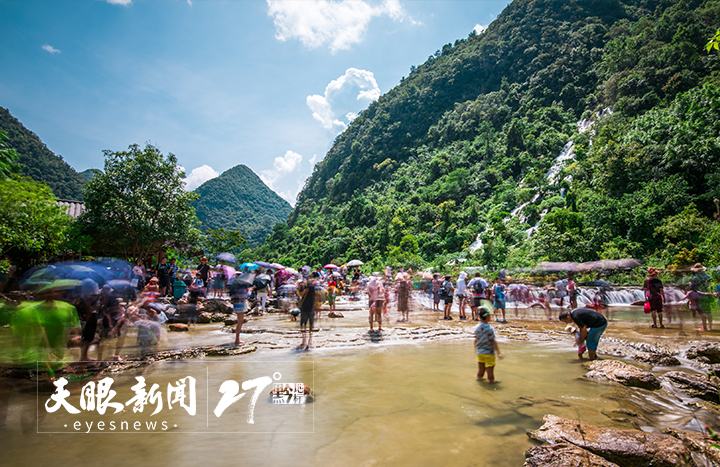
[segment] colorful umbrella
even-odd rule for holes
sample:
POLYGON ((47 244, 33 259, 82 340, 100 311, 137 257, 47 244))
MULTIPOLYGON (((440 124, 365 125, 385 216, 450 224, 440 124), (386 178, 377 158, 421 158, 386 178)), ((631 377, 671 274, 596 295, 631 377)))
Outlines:
POLYGON ((285 269, 285 266, 282 265, 278 263, 270 263, 270 267, 274 269, 279 269, 277 270, 285 269))
POLYGON ((339 267, 337 265, 330 263, 324 266, 325 269, 339 269, 339 267))
POLYGON ((258 264, 254 263, 243 263, 240 267, 241 270, 247 269, 253 271, 251 270, 255 270, 259 268, 258 264))
POLYGON ((237 259, 236 259, 235 255, 234 255, 230 253, 221 253, 217 255, 217 259, 226 262, 233 263, 237 263, 237 259))
POLYGON ((261 267, 266 268, 270 268, 272 267, 271 263, 266 262, 262 261, 255 261, 255 265, 256 264, 261 267))

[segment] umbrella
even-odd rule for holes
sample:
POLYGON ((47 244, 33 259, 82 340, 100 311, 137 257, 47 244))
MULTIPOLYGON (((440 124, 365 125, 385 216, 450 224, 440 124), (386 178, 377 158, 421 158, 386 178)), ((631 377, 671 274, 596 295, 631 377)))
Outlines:
POLYGON ((222 266, 225 276, 230 283, 231 279, 235 277, 236 272, 235 268, 232 267, 227 265, 222 266))
POLYGON ((72 290, 79 286, 81 281, 73 279, 63 279, 59 280, 56 280, 47 284, 38 290, 38 293, 46 292, 51 291, 55 291, 72 290))
POLYGON ((250 273, 246 273, 238 276, 234 279, 234 283, 243 284, 248 286, 252 285, 255 278, 255 274, 250 273))
POLYGON ((298 271, 292 268, 285 268, 284 271, 285 271, 293 275, 299 274, 298 273, 298 271))
POLYGON ((256 264, 261 267, 266 268, 272 268, 272 264, 267 262, 261 261, 255 261, 255 265, 256 264))
POLYGON ((246 268, 249 270, 255 270, 259 268, 259 266, 255 263, 243 263, 240 267, 241 270, 244 270, 246 268))
POLYGON ((323 267, 326 269, 338 269, 340 268, 336 265, 331 263, 328 264, 323 267))
POLYGON ((217 259, 226 262, 233 263, 237 263, 237 259, 236 259, 235 255, 234 255, 230 253, 221 253, 217 255, 217 259))
POLYGON ((254 278, 254 284, 260 283, 263 287, 268 285, 272 280, 272 278, 267 274, 261 274, 254 278))
POLYGON ((274 269, 280 270, 285 268, 284 266, 278 263, 270 263, 270 267, 274 269))
POLYGON ((358 260, 352 260, 346 264, 349 267, 360 266, 364 264, 362 261, 358 260))

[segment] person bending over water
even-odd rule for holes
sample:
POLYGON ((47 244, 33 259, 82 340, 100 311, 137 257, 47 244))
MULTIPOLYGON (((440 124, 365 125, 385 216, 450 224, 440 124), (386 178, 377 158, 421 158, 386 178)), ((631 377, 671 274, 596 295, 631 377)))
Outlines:
POLYGON ((481 323, 477 325, 474 331, 474 345, 476 352, 478 363, 478 371, 475 378, 482 380, 486 371, 489 383, 500 383, 495 380, 494 369, 496 362, 496 355, 500 360, 504 356, 500 353, 493 328, 489 325, 490 313, 486 310, 480 307, 480 315, 481 323))
MULTIPOLYGON (((569 312, 565 311, 561 312, 558 318, 561 321, 569 324, 574 322, 580 331, 580 335, 576 342, 579 347, 584 341, 587 348, 590 360, 594 360, 597 358, 596 353, 599 340, 607 326, 607 321, 603 315, 589 308, 579 308, 569 312)), ((578 351, 579 358, 582 358, 582 353, 578 351)))

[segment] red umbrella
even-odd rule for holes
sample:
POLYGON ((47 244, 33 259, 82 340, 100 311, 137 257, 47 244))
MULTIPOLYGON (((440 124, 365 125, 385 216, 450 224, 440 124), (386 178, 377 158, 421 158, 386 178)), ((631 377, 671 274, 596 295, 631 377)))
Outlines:
POLYGON ((340 268, 336 265, 331 263, 328 264, 323 267, 326 269, 338 269, 340 268))

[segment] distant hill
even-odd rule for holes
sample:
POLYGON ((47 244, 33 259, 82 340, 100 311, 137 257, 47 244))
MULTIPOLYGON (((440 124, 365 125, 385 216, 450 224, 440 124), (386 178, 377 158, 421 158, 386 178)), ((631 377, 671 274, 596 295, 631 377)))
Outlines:
POLYGON ((276 224, 285 222, 292 209, 290 204, 265 185, 259 177, 245 165, 238 165, 226 171, 219 176, 204 183, 194 191, 201 195, 194 205, 198 218, 202 223, 202 229, 213 229, 222 228, 242 232, 251 247, 261 244, 276 224))
POLYGON ((93 168, 86 169, 86 170, 79 173, 82 175, 86 182, 91 181, 97 174, 101 174, 102 172, 101 170, 93 168))
POLYGON ((19 161, 22 165, 22 174, 38 181, 45 182, 58 198, 70 200, 82 200, 82 187, 86 179, 65 162, 62 157, 54 154, 40 139, 37 135, 23 126, 7 109, 0 107, 0 129, 8 133, 8 146, 16 150, 20 154, 19 161))

